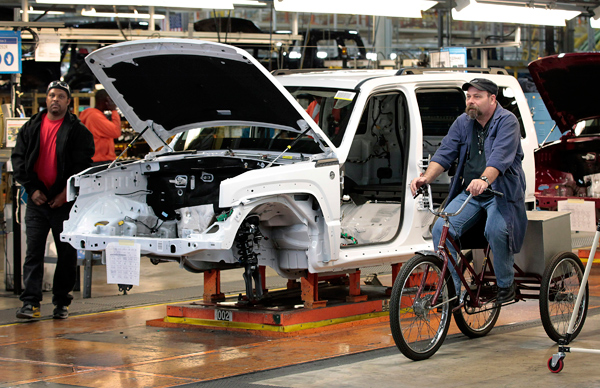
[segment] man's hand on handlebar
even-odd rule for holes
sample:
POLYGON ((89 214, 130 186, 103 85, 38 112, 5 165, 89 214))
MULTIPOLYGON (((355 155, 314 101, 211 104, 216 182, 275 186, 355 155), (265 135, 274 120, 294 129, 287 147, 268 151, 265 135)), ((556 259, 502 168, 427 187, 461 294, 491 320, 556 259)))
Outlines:
POLYGON ((470 183, 466 189, 466 191, 472 194, 474 195, 472 196, 477 196, 484 192, 490 185, 488 183, 481 179, 473 179, 470 183))

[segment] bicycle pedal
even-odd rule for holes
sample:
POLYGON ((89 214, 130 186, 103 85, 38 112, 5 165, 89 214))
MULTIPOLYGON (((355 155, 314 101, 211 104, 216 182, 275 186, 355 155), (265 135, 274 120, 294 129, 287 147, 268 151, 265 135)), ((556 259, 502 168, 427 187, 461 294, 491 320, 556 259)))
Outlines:
MULTIPOLYGON (((506 306, 511 305, 516 303, 520 300, 512 300, 514 301, 506 302, 499 305, 503 307, 506 306)), ((495 300, 496 298, 492 299, 488 302, 493 302, 495 306, 499 306, 496 302, 495 300)))
POLYGON ((465 305, 463 301, 462 303, 459 304, 454 307, 453 306, 452 313, 453 313, 457 311, 460 311, 464 306, 465 305))

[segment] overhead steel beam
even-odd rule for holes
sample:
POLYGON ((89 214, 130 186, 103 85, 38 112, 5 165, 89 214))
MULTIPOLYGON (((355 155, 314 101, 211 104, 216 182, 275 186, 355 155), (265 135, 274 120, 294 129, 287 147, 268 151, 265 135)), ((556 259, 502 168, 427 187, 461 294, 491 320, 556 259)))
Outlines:
POLYGON ((567 1, 545 0, 477 0, 478 3, 512 6, 524 6, 531 7, 573 11, 588 12, 592 9, 600 5, 600 1, 596 0, 586 1, 567 1))
POLYGON ((64 28, 65 25, 64 22, 32 22, 10 21, 0 21, 0 28, 59 28, 64 28))
MULTIPOLYGON (((111 42, 129 40, 137 40, 155 38, 190 38, 215 42, 219 42, 219 34, 215 32, 196 32, 168 31, 131 30, 127 29, 123 30, 125 38, 120 30, 68 28, 64 28, 64 23, 38 23, 33 26, 29 23, 13 22, 0 22, 0 29, 5 28, 23 27, 38 28, 59 28, 58 33, 62 41, 80 41, 111 42)), ((276 45, 277 43, 286 44, 291 44, 295 40, 302 39, 301 35, 285 34, 235 33, 227 33, 227 42, 223 42, 223 38, 221 35, 221 42, 234 45, 239 44, 271 44, 276 45)), ((33 39, 32 35, 27 31, 22 31, 22 39, 33 39)))

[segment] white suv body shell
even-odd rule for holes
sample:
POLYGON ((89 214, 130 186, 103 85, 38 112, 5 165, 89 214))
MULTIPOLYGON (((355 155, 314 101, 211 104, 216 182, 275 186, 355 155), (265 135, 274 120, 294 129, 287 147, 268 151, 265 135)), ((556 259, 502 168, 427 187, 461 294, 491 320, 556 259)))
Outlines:
MULTIPOLYGON (((90 169, 70 178, 68 186, 68 200, 76 200, 69 219, 65 224, 61 239, 79 249, 101 251, 111 242, 139 243, 141 247, 141 253, 157 260, 176 260, 186 269, 200 272, 212 268, 226 269, 240 266, 235 241, 236 233, 248 215, 259 214, 261 232, 267 237, 257 248, 259 264, 271 267, 285 278, 298 278, 310 273, 337 273, 352 272, 362 267, 404 262, 418 251, 432 250, 433 246, 429 231, 432 217, 419 201, 411 197, 409 181, 422 171, 424 137, 416 91, 422 88, 461 88, 463 84, 476 77, 485 77, 514 92, 514 103, 518 105, 526 135, 522 141, 525 157, 523 163, 527 181, 526 201, 534 205, 534 149, 537 145, 534 126, 525 97, 516 79, 508 75, 474 74, 461 71, 434 71, 413 75, 394 75, 395 71, 367 70, 345 71, 326 71, 278 76, 274 77, 244 51, 230 46, 198 41, 162 39, 113 45, 91 54, 86 60, 126 118, 138 133, 149 123, 140 119, 103 69, 115 63, 133 61, 139 55, 163 55, 181 51, 184 45, 186 55, 214 55, 246 61, 257 68, 265 81, 273 83, 281 94, 278 98, 285 100, 295 108, 301 118, 297 131, 308 130, 313 138, 325 145, 323 152, 305 157, 295 157, 288 159, 278 158, 276 164, 268 165, 277 156, 269 155, 262 168, 252 169, 221 182, 219 188, 219 208, 230 208, 230 216, 220 222, 212 218, 202 221, 203 207, 181 208, 181 219, 176 221, 178 234, 160 229, 149 236, 140 236, 135 223, 126 220, 155 215, 140 191, 147 190, 147 175, 184 158, 248 158, 260 162, 259 158, 240 151, 198 151, 192 156, 175 154, 162 151, 149 153, 145 159, 126 164, 117 164, 101 171, 90 169), (375 95, 388 92, 399 93, 405 96, 409 127, 408 143, 405 147, 407 165, 402 187, 404 203, 396 203, 399 215, 389 218, 399 223, 384 241, 346 246, 341 236, 343 167, 347 160, 360 119, 370 98, 375 95), (351 90, 356 92, 354 106, 341 144, 336 148, 285 87, 305 86, 351 90)), ((144 134, 148 143, 155 148, 163 144, 159 137, 166 138, 178 131, 166 131, 154 122, 154 131, 144 134)), ((390 229, 387 220, 382 229, 390 229)), ((211 122, 202 126, 224 124, 211 122)))

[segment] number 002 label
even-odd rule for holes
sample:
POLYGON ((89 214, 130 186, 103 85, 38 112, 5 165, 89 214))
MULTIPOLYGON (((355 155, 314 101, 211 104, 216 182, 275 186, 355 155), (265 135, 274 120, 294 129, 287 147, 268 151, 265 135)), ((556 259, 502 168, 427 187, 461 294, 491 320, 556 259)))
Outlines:
POLYGON ((215 310, 215 320, 224 321, 232 321, 232 312, 227 310, 215 310))

